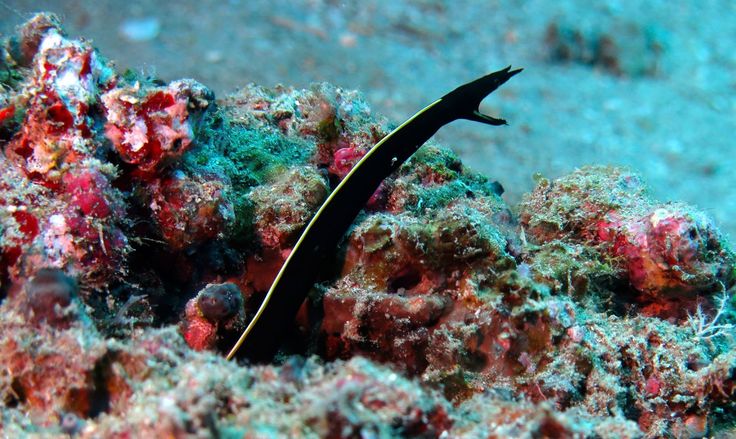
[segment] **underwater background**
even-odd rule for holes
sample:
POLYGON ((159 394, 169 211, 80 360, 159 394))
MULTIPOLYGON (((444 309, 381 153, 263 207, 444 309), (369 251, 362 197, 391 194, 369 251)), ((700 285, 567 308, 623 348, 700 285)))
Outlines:
POLYGON ((447 0, 375 1, 288 0, 256 1, 183 0, 174 2, 122 1, 5 1, 0 20, 0 30, 6 33, 21 21, 30 11, 51 11, 63 17, 66 30, 72 35, 88 38, 123 70, 128 68, 153 73, 166 80, 189 76, 209 86, 219 97, 251 82, 270 87, 279 83, 299 87, 322 81, 363 92, 373 109, 398 124, 457 84, 511 64, 525 69, 522 78, 497 98, 488 100, 487 109, 504 114, 512 127, 490 133, 481 126, 460 122, 441 131, 436 138, 459 153, 468 165, 502 183, 508 199, 514 203, 533 186, 532 174, 555 178, 585 164, 624 164, 642 174, 658 199, 688 201, 709 212, 727 234, 736 234, 736 187, 732 175, 736 158, 731 134, 736 130, 736 53, 731 46, 736 34, 736 3, 726 0, 688 1, 641 0, 605 1, 451 1, 447 0))
POLYGON ((736 253, 731 238, 736 232, 733 138, 736 126, 736 3, 728 1, 364 1, 0 1, 0 437, 351 438, 736 438, 736 253), (476 100, 491 93, 473 117, 448 124, 426 143, 427 134, 458 116, 471 116, 476 100))

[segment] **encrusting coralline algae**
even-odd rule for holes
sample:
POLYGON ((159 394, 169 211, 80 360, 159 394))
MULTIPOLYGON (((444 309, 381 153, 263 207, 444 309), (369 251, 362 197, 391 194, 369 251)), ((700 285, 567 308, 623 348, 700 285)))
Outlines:
POLYGON ((308 90, 248 86, 218 102, 205 86, 189 79, 167 83, 131 73, 120 74, 86 42, 67 39, 54 16, 40 13, 3 41, 0 74, 0 264, 0 365, 1 433, 6 436, 135 437, 157 435, 204 437, 695 437, 732 435, 736 358, 733 336, 734 253, 708 217, 689 206, 650 200, 640 179, 627 169, 587 167, 555 181, 542 179, 517 209, 505 205, 499 184, 469 170, 448 150, 430 143, 380 186, 330 262, 299 313, 276 364, 250 365, 224 361, 223 354, 248 322, 306 223, 352 166, 389 130, 388 124, 370 110, 358 93, 320 84, 308 90))

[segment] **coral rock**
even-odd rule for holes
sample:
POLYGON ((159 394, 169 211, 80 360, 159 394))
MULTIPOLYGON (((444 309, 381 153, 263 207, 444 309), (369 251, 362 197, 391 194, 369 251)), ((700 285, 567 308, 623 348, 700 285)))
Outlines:
POLYGON ((734 262, 734 255, 711 221, 703 214, 681 204, 659 204, 647 197, 640 179, 629 172, 611 168, 585 168, 554 182, 542 181, 531 195, 527 196, 521 206, 521 220, 527 234, 537 243, 563 242, 594 247, 625 273, 632 287, 644 294, 643 301, 661 296, 664 300, 698 292, 711 294, 734 282, 730 269, 734 262))
POLYGON ((198 307, 195 299, 193 299, 187 303, 185 314, 185 320, 182 325, 182 333, 185 340, 192 349, 198 351, 216 348, 217 334, 217 325, 211 322, 202 315, 198 307))
POLYGON ((627 222, 605 224, 601 229, 600 235, 612 238, 613 245, 612 254, 623 258, 632 286, 638 290, 653 294, 684 294, 713 289, 719 281, 727 282, 726 269, 729 256, 728 250, 723 248, 722 240, 711 220, 701 213, 684 206, 672 205, 658 208, 639 220, 634 219, 627 222))
POLYGON ((207 180, 199 176, 189 176, 180 171, 176 171, 171 176, 152 182, 147 188, 151 196, 150 205, 152 215, 162 236, 173 249, 177 250, 222 236, 227 225, 234 220, 233 208, 224 195, 223 191, 225 186, 222 182, 214 179, 207 180))
POLYGON ((191 145, 196 125, 202 112, 208 108, 213 98, 212 93, 200 84, 192 80, 174 81, 166 87, 144 88, 138 82, 131 86, 112 89, 101 97, 104 105, 107 119, 105 132, 117 151, 125 162, 135 165, 143 176, 147 175, 179 158, 191 145))
POLYGON ((100 92, 114 85, 115 79, 113 72, 90 45, 66 39, 57 27, 50 25, 39 28, 45 32, 39 35, 38 51, 33 58, 32 78, 26 85, 25 119, 20 131, 6 149, 8 156, 20 164, 30 177, 52 187, 58 183, 67 165, 92 157, 99 145, 92 138, 91 128, 96 116, 93 108, 98 103, 100 92))
POLYGON ((243 298, 240 290, 234 283, 223 283, 221 284, 209 284, 198 293, 196 297, 190 300, 186 306, 184 320, 181 326, 181 331, 188 345, 195 350, 215 349, 218 339, 226 335, 230 335, 244 328, 244 315, 243 298))
POLYGON ((253 191, 250 196, 255 205, 255 223, 256 233, 264 247, 284 249, 291 247, 296 241, 299 232, 309 221, 327 195, 327 187, 323 178, 312 168, 304 167, 289 171, 271 185, 265 185, 253 191))

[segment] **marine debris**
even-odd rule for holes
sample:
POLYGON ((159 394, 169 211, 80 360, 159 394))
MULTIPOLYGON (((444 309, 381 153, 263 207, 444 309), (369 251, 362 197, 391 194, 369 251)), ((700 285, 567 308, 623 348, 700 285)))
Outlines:
POLYGON ((293 321, 283 321, 287 331, 273 363, 226 362, 224 356, 254 314, 305 226, 358 160, 393 129, 386 120, 374 114, 359 93, 320 83, 307 90, 250 85, 218 101, 206 87, 190 79, 167 83, 135 73, 120 74, 88 42, 68 39, 54 16, 39 13, 0 43, 0 355, 0 435, 9 436, 129 437, 133 436, 236 437, 728 437, 735 434, 736 353, 733 336, 734 252, 709 218, 692 207, 650 199, 640 178, 628 169, 587 167, 555 180, 541 179, 518 207, 505 204, 500 184, 467 168, 451 151, 430 141, 379 185, 334 254, 313 269, 321 274, 293 321))

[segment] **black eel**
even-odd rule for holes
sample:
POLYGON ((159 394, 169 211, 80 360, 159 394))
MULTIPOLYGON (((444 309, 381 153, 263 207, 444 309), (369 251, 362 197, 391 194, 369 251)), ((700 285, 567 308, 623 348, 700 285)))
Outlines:
POLYGON ((329 196, 308 224, 280 270, 255 315, 227 356, 233 358, 247 339, 246 349, 240 350, 240 356, 255 362, 269 361, 275 355, 284 332, 294 321, 295 316, 313 284, 326 255, 334 251, 351 224, 383 180, 396 170, 432 136, 443 126, 458 119, 465 119, 495 126, 507 124, 505 120, 492 117, 481 113, 478 108, 482 100, 522 69, 511 70, 510 66, 462 85, 424 108, 380 140, 353 168, 329 196))

